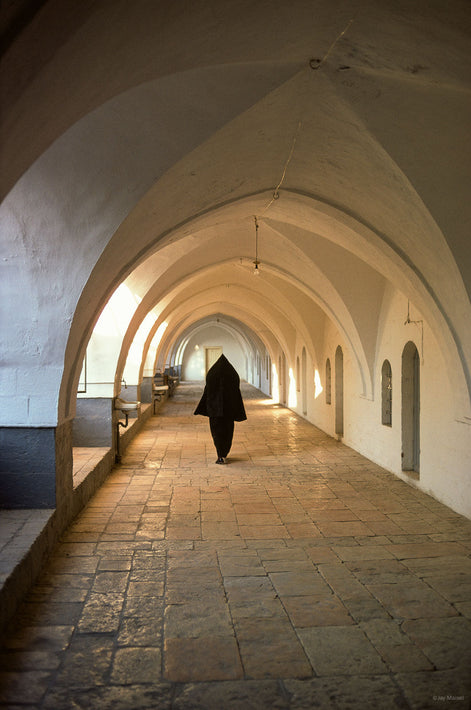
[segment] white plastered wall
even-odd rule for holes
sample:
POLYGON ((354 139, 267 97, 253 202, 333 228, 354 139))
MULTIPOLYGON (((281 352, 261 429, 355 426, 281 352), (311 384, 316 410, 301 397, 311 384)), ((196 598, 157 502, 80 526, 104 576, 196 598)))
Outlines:
POLYGON ((455 401, 448 370, 450 366, 443 357, 433 333, 418 309, 401 294, 391 290, 385 300, 383 311, 383 327, 379 332, 375 378, 375 399, 372 407, 363 408, 363 429, 372 422, 358 443, 359 435, 355 437, 356 448, 370 458, 461 513, 471 517, 471 467, 469 456, 471 449, 471 425, 464 419, 457 419, 455 401), (401 436, 401 383, 402 351, 409 340, 416 345, 420 358, 420 476, 417 482, 402 471, 401 458, 402 445, 401 436), (385 359, 389 360, 392 370, 392 427, 381 425, 381 368, 385 359))
MULTIPOLYGON (((358 367, 349 347, 331 321, 326 320, 321 359, 317 364, 308 358, 307 400, 308 406, 306 418, 328 434, 335 437, 335 351, 338 345, 342 347, 344 358, 344 434, 342 441, 370 459, 464 515, 471 517, 471 467, 469 457, 471 449, 471 427, 465 418, 457 420, 455 402, 447 371, 448 365, 441 352, 434 336, 420 312, 401 294, 390 287, 386 292, 381 313, 381 326, 378 331, 377 355, 374 376, 374 395, 373 399, 362 396, 358 367), (420 355, 420 474, 418 480, 402 471, 401 387, 402 354, 405 344, 410 341, 414 342, 420 355), (392 427, 383 425, 381 418, 381 368, 385 359, 389 360, 392 370, 392 427), (325 360, 330 357, 332 372, 332 404, 326 404, 325 387, 325 360), (316 399, 313 373, 317 367, 324 390, 316 399)), ((302 400, 298 393, 298 403, 293 409, 302 416, 302 400)), ((288 365, 295 371, 295 361, 288 365)))
POLYGON ((238 373, 241 379, 247 379, 247 359, 240 345, 234 337, 225 329, 215 326, 208 325, 208 327, 200 330, 195 336, 189 339, 183 355, 182 370, 182 377, 186 380, 204 380, 205 376, 205 347, 209 347, 222 346, 224 354, 234 367, 238 373))

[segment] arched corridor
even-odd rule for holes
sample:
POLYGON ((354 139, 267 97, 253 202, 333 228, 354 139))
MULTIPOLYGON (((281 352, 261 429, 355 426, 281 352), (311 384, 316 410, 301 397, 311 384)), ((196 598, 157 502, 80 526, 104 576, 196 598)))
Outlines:
POLYGON ((436 696, 453 696, 463 707, 469 698, 471 564, 469 554, 470 522, 320 431, 288 409, 269 402, 256 388, 242 385, 249 420, 237 424, 228 466, 214 466, 215 455, 206 418, 192 415, 202 390, 201 384, 183 383, 128 447, 122 460, 71 526, 19 612, 2 656, 0 703, 38 708, 127 708, 231 710, 246 707, 287 710, 306 708, 433 708, 436 696))
MULTIPOLYGON (((174 552, 186 565, 215 541, 210 565, 226 596, 225 612, 233 614, 219 548, 243 549, 274 590, 296 638, 295 652, 316 679, 323 676, 271 575, 278 573, 252 533, 278 533, 276 546, 298 553, 326 591, 329 560, 311 560, 311 548, 330 550, 332 564, 357 590, 369 585, 352 567, 347 547, 367 555, 389 551, 381 564, 406 567, 413 591, 424 589, 419 572, 394 555, 395 533, 409 544, 458 545, 461 553, 441 562, 454 575, 469 537, 446 538, 471 518, 471 267, 469 243, 471 164, 471 6, 468 0, 111 0, 12 0, 1 5, 0 166, 0 633, 39 576, 70 525, 103 525, 89 558, 70 546, 84 564, 98 565, 79 588, 70 633, 78 649, 86 637, 78 619, 92 612, 96 574, 120 572, 130 585, 136 548, 128 556, 129 569, 100 569, 99 547, 127 536, 172 569, 174 552), (249 403, 260 430, 242 426, 230 471, 244 489, 224 488, 232 520, 191 519, 176 510, 226 480, 213 467, 204 424, 187 418, 183 382, 203 382, 207 368, 222 351, 248 386, 262 393, 249 403), (139 508, 139 520, 122 521, 119 516, 165 481, 174 496, 161 504, 176 515, 167 519, 157 505, 139 508), (272 522, 239 522, 237 508, 252 485, 261 496, 250 515, 272 515, 272 522), (277 510, 270 489, 287 494, 286 509, 277 510), (373 506, 359 515, 353 504, 357 497, 373 506), (294 488, 280 488, 288 464, 294 488), (115 497, 110 510, 97 510, 99 500, 115 497), (190 486, 185 482, 194 463, 199 474, 190 486), (183 560, 187 540, 192 554, 183 560)), ((238 636, 235 616, 230 620, 245 689, 250 679, 251 627, 238 636)), ((350 619, 351 635, 373 645, 390 673, 403 672, 383 654, 336 589, 350 619)), ((412 655, 410 673, 449 673, 410 632, 406 633, 435 670, 418 668, 412 655)), ((112 661, 138 653, 113 629, 109 638, 112 661)), ((444 596, 445 604, 457 603, 450 624, 469 616, 469 605, 444 596)), ((60 656, 61 669, 74 666, 70 649, 60 656)), ((389 614, 387 599, 368 591, 389 614)), ((129 615, 125 604, 119 611, 120 624, 129 615)), ((166 669, 165 642, 158 655, 166 669)), ((108 664, 106 683, 117 676, 108 664)), ((390 643, 402 646, 401 634, 390 643)))

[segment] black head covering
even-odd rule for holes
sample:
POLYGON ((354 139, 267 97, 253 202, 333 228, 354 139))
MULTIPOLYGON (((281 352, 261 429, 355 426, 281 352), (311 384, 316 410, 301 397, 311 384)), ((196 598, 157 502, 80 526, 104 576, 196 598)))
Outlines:
POLYGON ((243 402, 239 387, 240 381, 238 373, 224 355, 221 355, 214 365, 208 371, 206 377, 206 383, 203 395, 194 413, 210 417, 222 417, 235 421, 242 421, 247 419, 243 402))

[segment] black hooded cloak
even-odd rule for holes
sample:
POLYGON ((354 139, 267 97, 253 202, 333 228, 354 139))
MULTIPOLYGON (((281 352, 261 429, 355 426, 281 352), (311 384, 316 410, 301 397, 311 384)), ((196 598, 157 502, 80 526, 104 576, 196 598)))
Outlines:
POLYGON ((194 413, 212 418, 217 417, 233 421, 243 421, 247 419, 245 410, 240 390, 240 379, 238 373, 225 356, 221 355, 214 365, 207 371, 205 388, 201 399, 194 413))
POLYGON ((241 382, 236 371, 224 355, 221 355, 214 365, 209 370, 206 377, 206 383, 203 395, 194 413, 209 417, 210 429, 217 453, 218 459, 216 463, 224 463, 231 448, 235 421, 242 421, 247 418, 239 386, 241 382))

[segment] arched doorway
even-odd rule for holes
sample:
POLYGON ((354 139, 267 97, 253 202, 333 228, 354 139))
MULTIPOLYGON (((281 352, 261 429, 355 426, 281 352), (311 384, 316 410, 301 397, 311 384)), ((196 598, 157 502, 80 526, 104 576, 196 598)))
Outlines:
POLYGON ((301 367, 302 371, 301 377, 302 387, 302 407, 303 415, 306 416, 307 414, 307 360, 306 349, 307 348, 303 347, 302 354, 302 363, 301 367))
POLYGON ((205 374, 207 374, 208 370, 212 367, 222 354, 223 350, 222 346, 210 346, 205 348, 205 374))
POLYGON ((286 366, 286 357, 284 352, 282 352, 281 361, 281 368, 280 372, 281 376, 282 401, 282 405, 286 405, 287 401, 287 389, 286 366))
POLYGON ((415 344, 410 341, 405 345, 402 355, 402 470, 419 473, 420 469, 420 358, 415 344))
POLYGON ((335 354, 335 432, 338 437, 342 437, 344 432, 343 389, 343 352, 341 346, 338 346, 335 354))
POLYGON ((326 361, 325 374, 325 392, 326 404, 330 405, 332 401, 331 394, 331 365, 330 360, 328 357, 326 361))
POLYGON ((385 360, 382 365, 381 378, 381 408, 382 406, 381 420, 383 425, 391 427, 392 425, 392 369, 389 361, 385 360))

